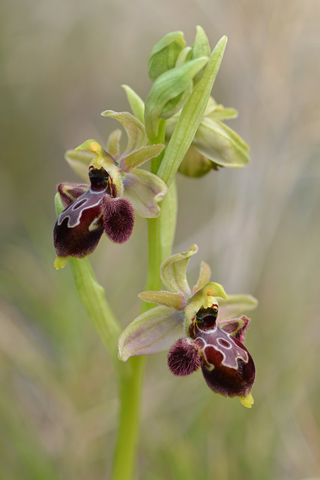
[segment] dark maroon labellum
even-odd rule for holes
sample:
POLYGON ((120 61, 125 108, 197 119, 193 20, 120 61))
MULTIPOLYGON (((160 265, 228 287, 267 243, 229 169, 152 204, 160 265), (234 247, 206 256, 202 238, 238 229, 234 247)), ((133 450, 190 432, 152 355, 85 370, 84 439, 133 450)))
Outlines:
POLYGON ((63 257, 70 256, 82 258, 93 252, 97 245, 104 230, 112 242, 122 243, 128 240, 132 232, 134 223, 134 215, 132 205, 125 198, 116 198, 116 192, 109 174, 102 168, 94 168, 92 165, 89 169, 90 186, 80 185, 60 184, 57 189, 66 208, 59 216, 54 229, 54 244, 57 255, 63 257))
POLYGON ((194 339, 200 354, 202 365, 202 371, 205 379, 208 385, 213 391, 229 397, 238 396, 245 397, 250 393, 255 379, 255 367, 251 356, 248 351, 240 341, 217 326, 210 330, 200 330, 196 335, 194 339))
POLYGON ((175 375, 184 376, 196 371, 200 365, 207 384, 211 390, 228 397, 246 397, 251 391, 255 378, 255 367, 251 355, 239 339, 244 339, 244 333, 250 322, 248 318, 244 316, 238 319, 231 319, 217 323, 218 305, 213 305, 209 308, 202 307, 197 313, 189 329, 189 338, 180 339, 171 347, 168 357, 168 364, 170 369, 175 375))

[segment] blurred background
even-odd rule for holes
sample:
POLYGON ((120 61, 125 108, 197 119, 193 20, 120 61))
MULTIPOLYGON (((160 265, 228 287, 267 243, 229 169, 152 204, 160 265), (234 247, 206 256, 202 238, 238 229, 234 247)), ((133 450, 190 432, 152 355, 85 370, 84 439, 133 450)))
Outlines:
MULTIPOLYGON (((104 144, 109 133, 118 126, 113 120, 100 117, 101 110, 129 110, 122 84, 127 83, 145 98, 151 84, 147 75, 147 61, 152 47, 166 32, 183 30, 188 45, 193 44, 196 24, 203 26, 213 47, 222 35, 230 37, 213 93, 215 100, 239 111, 239 118, 228 122, 251 146, 252 163, 240 171, 223 169, 193 181, 179 175, 179 215, 174 252, 184 250, 196 242, 201 250, 189 263, 190 284, 196 280, 201 259, 212 265, 213 280, 222 284, 228 293, 252 293, 259 299, 259 308, 251 314, 252 324, 247 336, 247 345, 256 362, 255 406, 249 411, 236 400, 226 400, 208 390, 200 373, 184 378, 173 378, 167 367, 165 353, 149 357, 146 370, 137 480, 251 479, 320 480, 320 324, 319 320, 320 300, 320 169, 319 164, 320 112, 319 89, 320 2, 316 0, 164 0, 158 3, 153 0, 93 0, 87 3, 74 0, 2 0, 0 20, 1 168, 0 295, 0 480, 40 479, 97 480, 108 478, 116 430, 117 390, 113 370, 103 346, 79 304, 69 268, 56 272, 53 267, 52 229, 55 222, 53 199, 57 182, 78 180, 64 161, 64 152, 92 137, 104 144)), ((130 241, 119 248, 103 238, 90 260, 123 327, 139 313, 140 302, 136 294, 143 290, 146 276, 146 221, 138 218, 130 241)))

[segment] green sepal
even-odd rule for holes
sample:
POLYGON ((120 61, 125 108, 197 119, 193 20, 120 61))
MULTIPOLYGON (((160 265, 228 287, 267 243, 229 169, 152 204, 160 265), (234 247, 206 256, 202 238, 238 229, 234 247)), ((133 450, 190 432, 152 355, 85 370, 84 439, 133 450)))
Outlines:
POLYGON ((190 61, 178 67, 163 73, 154 83, 146 98, 145 107, 145 122, 147 134, 149 139, 156 138, 158 134, 158 123, 160 117, 168 118, 180 110, 190 94, 192 90, 192 81, 194 76, 205 66, 208 61, 208 57, 203 57, 198 59, 190 61))
POLYGON ((172 292, 181 293, 187 298, 191 296, 191 292, 186 276, 186 269, 189 261, 192 256, 198 252, 198 245, 193 244, 187 251, 172 255, 161 264, 160 271, 160 276, 162 281, 164 285, 168 290, 172 292))
POLYGON ((256 308, 259 302, 252 295, 244 294, 230 294, 227 299, 219 299, 219 320, 229 319, 237 316, 256 308))
POLYGON ((208 117, 214 120, 221 120, 235 118, 238 116, 238 112, 234 109, 233 108, 225 107, 221 104, 218 104, 212 96, 210 96, 204 113, 204 117, 208 117))
POLYGON ((175 67, 176 61, 180 52, 186 45, 184 38, 183 32, 178 31, 172 32, 164 36, 152 49, 148 62, 148 73, 149 77, 153 82, 161 75, 167 71, 175 67))
POLYGON ((143 300, 150 303, 156 303, 160 305, 166 306, 176 310, 183 310, 186 302, 184 295, 180 293, 175 293, 164 291, 146 291, 139 294, 138 296, 143 300))
POLYGON ((122 333, 119 338, 119 356, 120 360, 125 361, 134 356, 158 353, 168 349, 176 341, 183 335, 183 312, 174 311, 170 308, 162 306, 157 306, 138 316, 122 333))
POLYGON ((65 154, 65 159, 74 172, 87 182, 88 182, 88 169, 90 165, 94 158, 94 154, 87 152, 83 152, 72 150, 68 150, 65 154))
POLYGON ((103 112, 100 115, 110 118, 114 119, 121 123, 127 133, 128 141, 126 150, 122 156, 125 156, 137 150, 143 146, 147 145, 147 137, 143 123, 138 120, 135 116, 128 112, 116 112, 111 110, 107 110, 103 112))
POLYGON ((145 108, 144 103, 140 96, 130 87, 126 85, 122 85, 126 93, 129 104, 134 115, 140 122, 144 124, 144 114, 145 108))
POLYGON ((164 146, 163 144, 156 144, 154 145, 142 147, 138 150, 122 158, 120 162, 121 169, 125 172, 130 172, 132 169, 141 165, 145 162, 157 156, 163 150, 164 146))
POLYGON ((194 287, 193 290, 193 294, 194 294, 200 290, 210 281, 211 275, 211 269, 209 265, 206 262, 202 261, 200 266, 200 270, 198 279, 197 283, 194 287))
POLYGON ((120 154, 120 139, 122 135, 122 131, 120 129, 116 129, 109 135, 107 143, 107 150, 113 158, 117 160, 119 158, 120 154))
POLYGON ((133 171, 123 175, 124 197, 127 198, 132 205, 135 211, 141 216, 145 218, 155 218, 159 216, 161 212, 160 206, 158 205, 164 198, 168 191, 166 184, 156 175, 142 169, 134 169, 133 171))

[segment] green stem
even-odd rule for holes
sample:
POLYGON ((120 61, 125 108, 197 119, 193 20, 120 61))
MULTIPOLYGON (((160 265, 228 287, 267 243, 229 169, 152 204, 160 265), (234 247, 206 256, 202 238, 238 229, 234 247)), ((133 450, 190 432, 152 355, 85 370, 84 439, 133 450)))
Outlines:
POLYGON ((118 361, 118 339, 121 332, 121 328, 112 312, 106 299, 104 290, 98 283, 95 278, 88 259, 69 258, 70 264, 79 298, 89 317, 102 340, 108 352, 118 374, 120 403, 119 418, 119 423, 115 448, 112 476, 112 480, 131 480, 133 476, 139 427, 139 413, 141 401, 141 391, 144 361, 143 357, 134 358, 125 363, 118 361))
MULTIPOLYGON (((139 427, 141 396, 142 384, 145 361, 145 356, 131 358, 127 363, 131 368, 131 375, 126 379, 120 378, 120 412, 118 434, 116 445, 112 475, 112 480, 129 480, 132 478, 135 464, 135 455, 137 446, 139 427)), ((160 264, 170 255, 174 237, 176 221, 177 200, 175 184, 173 183, 161 205, 161 215, 157 218, 148 220, 149 248, 148 271, 147 284, 146 288, 153 290, 157 290, 161 288, 161 282, 159 274, 160 264)), ((142 311, 145 311, 153 305, 143 302, 142 311)))
MULTIPOLYGON (((148 262, 148 275, 145 290, 161 290, 162 284, 159 273, 161 264, 164 260, 170 256, 174 239, 176 223, 177 209, 177 195, 175 181, 171 185, 165 198, 161 204, 161 214, 159 217, 148 220, 148 253, 149 257, 148 262)), ((150 304, 144 304, 143 310, 145 311, 150 308, 150 304)))
POLYGON ((127 379, 121 378, 119 385, 120 408, 119 415, 119 420, 111 479, 114 480, 131 480, 133 477, 138 439, 140 419, 140 412, 142 385, 145 361, 145 357, 133 357, 127 362, 131 368, 131 374, 127 379))

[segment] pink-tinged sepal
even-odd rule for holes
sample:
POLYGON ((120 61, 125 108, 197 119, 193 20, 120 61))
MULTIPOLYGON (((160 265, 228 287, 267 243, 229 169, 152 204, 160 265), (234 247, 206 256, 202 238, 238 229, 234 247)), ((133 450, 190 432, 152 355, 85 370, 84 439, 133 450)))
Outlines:
POLYGON ((127 241, 131 235, 134 224, 134 212, 130 203, 125 198, 115 198, 104 196, 101 207, 104 214, 104 230, 108 237, 115 243, 123 243, 127 241))
POLYGON ((66 207, 67 207, 87 191, 89 190, 89 186, 85 184, 76 184, 62 183, 57 186, 57 191, 59 192, 61 200, 65 208, 66 207))
POLYGON ((124 195, 131 203, 138 214, 144 218, 155 218, 159 216, 161 212, 161 210, 158 203, 162 201, 168 190, 166 184, 157 176, 145 170, 134 168, 131 172, 125 173, 123 177, 124 195))
POLYGON ((119 356, 122 361, 126 361, 131 357, 139 355, 147 355, 161 352, 167 349, 183 335, 183 313, 175 311, 170 308, 163 306, 157 306, 140 315, 123 331, 119 338, 119 356))
POLYGON ((248 328, 250 323, 250 319, 246 316, 242 316, 241 318, 234 319, 222 321, 218 323, 218 327, 224 331, 224 332, 228 333, 239 340, 243 344, 245 340, 245 334, 248 328))

